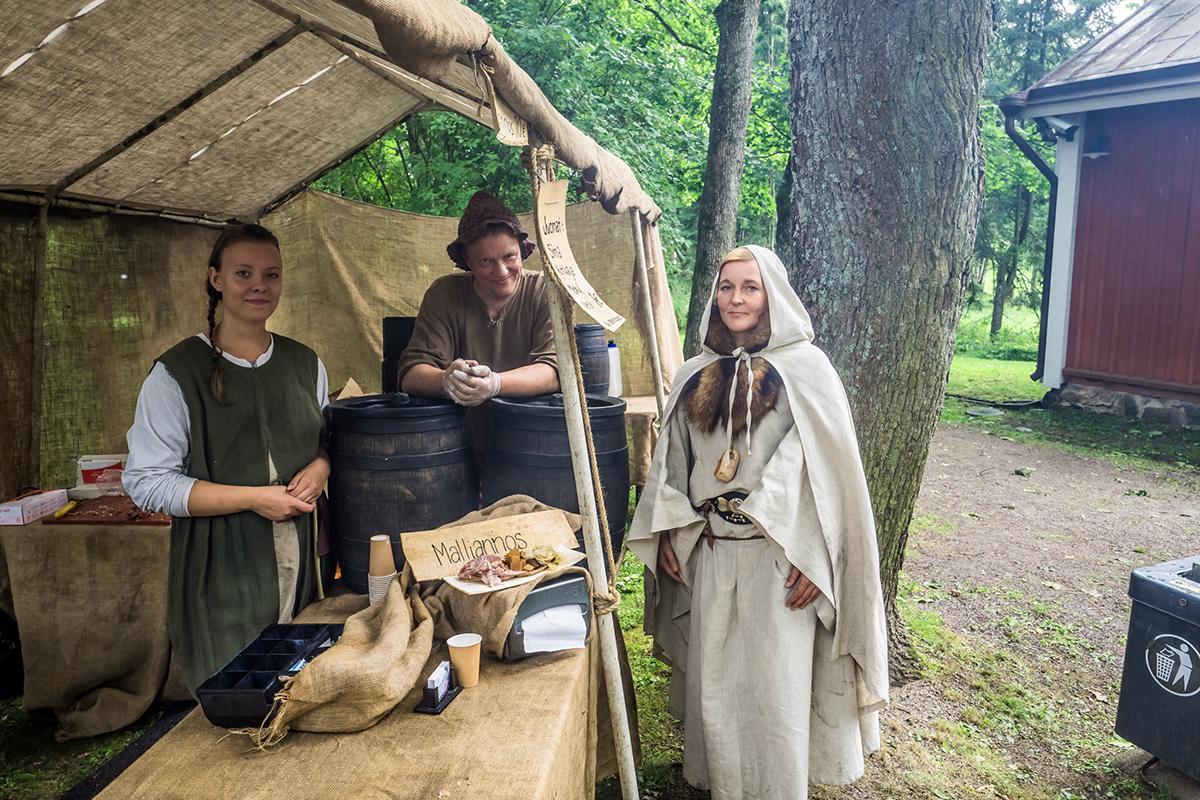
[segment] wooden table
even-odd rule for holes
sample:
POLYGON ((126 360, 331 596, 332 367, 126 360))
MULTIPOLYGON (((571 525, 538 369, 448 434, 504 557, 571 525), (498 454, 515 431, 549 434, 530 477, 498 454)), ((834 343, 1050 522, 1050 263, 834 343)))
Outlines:
MULTIPOLYGON (((543 800, 593 797, 595 776, 597 690, 602 682, 592 648, 541 655, 513 664, 484 659, 479 685, 463 691, 439 717, 413 713, 421 691, 417 687, 387 716, 372 728, 353 734, 290 733, 275 751, 257 752, 245 736, 232 735, 208 723, 198 708, 135 762, 99 796, 105 800, 197 799, 296 800, 300 798, 335 798, 407 800, 543 800)), ((308 622, 341 621, 361 598, 337 598, 309 607, 301 617, 308 622)), ((444 646, 437 646, 423 674, 446 657, 444 646)))

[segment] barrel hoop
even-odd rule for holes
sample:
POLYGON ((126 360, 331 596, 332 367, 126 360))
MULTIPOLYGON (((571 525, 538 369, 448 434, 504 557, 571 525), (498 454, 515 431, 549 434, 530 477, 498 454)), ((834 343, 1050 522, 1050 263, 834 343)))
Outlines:
POLYGON ((425 454, 399 455, 384 456, 335 453, 333 457, 335 468, 361 469, 371 471, 389 471, 446 465, 470 461, 471 446, 467 446, 447 451, 425 454))
MULTIPOLYGON (((499 412, 493 415, 495 429, 502 427, 508 432, 533 431, 558 432, 567 435, 564 416, 540 416, 499 412)), ((624 418, 615 416, 603 417, 593 414, 592 419, 593 436, 598 436, 610 431, 614 433, 619 431, 621 436, 625 436, 624 418)))
MULTIPOLYGON (((494 460, 498 463, 510 465, 538 467, 572 467, 572 460, 570 454, 549 454, 531 453, 507 450, 500 448, 490 448, 486 454, 489 461, 494 460)), ((627 464, 629 450, 625 447, 618 450, 596 453, 597 466, 627 464)))
POLYGON ((332 427, 335 437, 338 433, 379 434, 387 435, 461 429, 465 426, 464 418, 460 415, 442 415, 434 417, 382 417, 334 418, 332 427))

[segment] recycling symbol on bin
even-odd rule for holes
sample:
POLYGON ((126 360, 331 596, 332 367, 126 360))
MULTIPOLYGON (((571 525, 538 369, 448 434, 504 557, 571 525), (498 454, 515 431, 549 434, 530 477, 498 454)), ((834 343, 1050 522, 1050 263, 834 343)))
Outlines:
POLYGON ((1200 692, 1200 653, 1195 645, 1180 637, 1172 634, 1163 634, 1153 638, 1146 649, 1146 664, 1151 675, 1159 686, 1171 694, 1182 697, 1192 696, 1200 692))

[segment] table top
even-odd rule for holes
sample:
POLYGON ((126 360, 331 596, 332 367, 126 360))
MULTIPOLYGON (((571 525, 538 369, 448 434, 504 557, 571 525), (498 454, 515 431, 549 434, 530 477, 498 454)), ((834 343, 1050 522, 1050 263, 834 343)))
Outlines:
MULTIPOLYGON (((372 728, 352 734, 290 733, 272 753, 255 751, 248 738, 214 727, 198 708, 126 770, 99 796, 105 800, 151 798, 238 798, 260 799, 353 796, 356 800, 374 798, 536 800, 593 796, 595 768, 595 705, 599 674, 593 652, 583 649, 537 656, 514 664, 484 658, 479 685, 463 691, 439 717, 413 713, 421 692, 416 686, 392 712, 372 728)), ((422 675, 447 657, 444 645, 438 645, 422 675)), ((306 614, 304 621, 334 621, 331 616, 306 614)), ((354 603, 339 597, 327 603, 354 603)))
POLYGON ((166 514, 145 511, 136 507, 129 495, 113 495, 80 500, 75 507, 61 517, 56 519, 51 515, 40 520, 43 525, 171 525, 171 517, 166 514))

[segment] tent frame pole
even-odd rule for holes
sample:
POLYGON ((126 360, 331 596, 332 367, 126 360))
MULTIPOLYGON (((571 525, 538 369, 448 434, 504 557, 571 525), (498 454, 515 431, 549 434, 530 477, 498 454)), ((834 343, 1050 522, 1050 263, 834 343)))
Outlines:
POLYGON ((640 286, 643 312, 644 316, 643 323, 649 339, 645 344, 649 352, 651 362, 659 424, 664 418, 665 400, 665 392, 657 328, 652 303, 652 295, 649 282, 642 218, 638 208, 629 210, 635 249, 635 258, 636 280, 640 286))
MULTIPOLYGON (((572 344, 573 335, 571 327, 572 307, 548 264, 545 273, 550 277, 551 289, 548 294, 557 361, 557 369, 562 397, 577 496, 593 589, 608 586, 606 559, 598 515, 596 495, 584 421, 585 410, 577 381, 572 344)), ((631 733, 622 682, 615 626, 616 616, 615 609, 597 616, 602 671, 605 683, 623 798, 635 800, 639 797, 631 733)), ((538 163, 533 143, 526 151, 538 178, 532 187, 535 207, 537 202, 540 182, 549 180, 548 170, 538 163)), ((543 245, 540 227, 537 232, 539 246, 543 245)))

